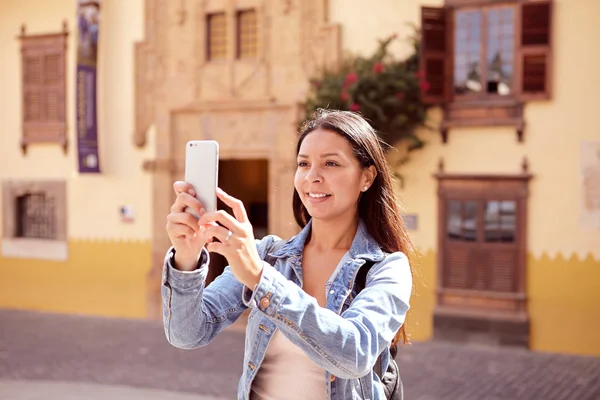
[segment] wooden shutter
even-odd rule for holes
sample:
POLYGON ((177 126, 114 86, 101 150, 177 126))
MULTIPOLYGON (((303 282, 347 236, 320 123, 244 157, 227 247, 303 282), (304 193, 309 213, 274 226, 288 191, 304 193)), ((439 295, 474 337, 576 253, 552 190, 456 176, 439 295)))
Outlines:
POLYGON ((505 249, 495 248, 487 251, 487 261, 489 264, 490 277, 489 275, 489 284, 486 290, 501 292, 515 292, 517 289, 517 253, 516 246, 510 245, 505 249))
POLYGON ((23 125, 22 142, 23 151, 30 143, 57 143, 62 145, 65 150, 67 142, 66 125, 66 41, 67 34, 65 33, 30 36, 21 36, 22 50, 22 86, 23 94, 22 103, 23 107, 22 116, 23 125))
POLYGON ((208 14, 206 18, 207 30, 207 60, 215 60, 227 58, 227 23, 226 14, 222 12, 217 13, 208 14))
MULTIPOLYGON (((25 54, 23 57, 22 75, 23 73, 23 122, 25 126, 42 122, 43 119, 41 107, 43 86, 43 58, 41 54, 25 54)), ((27 129, 24 129, 24 135, 27 136, 27 129)))
POLYGON ((476 244, 468 245, 464 244, 452 244, 446 246, 446 259, 444 265, 444 288, 500 292, 515 292, 517 288, 517 249, 512 245, 501 248, 485 246, 481 247, 476 244))
POLYGON ((65 93, 64 54, 59 51, 53 51, 45 54, 43 58, 44 71, 43 75, 44 79, 44 83, 43 108, 44 112, 43 116, 46 123, 51 124, 59 124, 65 120, 65 93))
POLYGON ((449 92, 448 87, 451 81, 448 74, 450 67, 449 41, 448 36, 450 20, 449 13, 445 8, 422 7, 421 24, 421 30, 422 34, 421 43, 420 66, 421 75, 420 77, 425 83, 421 85, 421 92, 422 100, 427 104, 438 104, 447 101, 449 92))
POLYGON ((444 266, 444 276, 443 287, 455 289, 470 289, 469 267, 472 250, 472 246, 459 244, 447 243, 446 246, 444 266))
POLYGON ((469 289, 483 291, 488 289, 488 285, 490 272, 489 253, 477 247, 472 250, 469 267, 472 279, 469 289))
POLYGON ((237 12, 236 41, 236 58, 240 59, 245 58, 256 58, 258 53, 258 30, 257 23, 258 19, 256 10, 245 10, 237 12))
POLYGON ((472 250, 469 259, 470 284, 467 288, 479 291, 506 292, 515 292, 517 289, 517 250, 515 245, 482 245, 472 250))
POLYGON ((551 97, 552 59, 551 47, 552 37, 552 0, 522 3, 520 13, 520 46, 518 52, 518 87, 521 100, 547 99, 551 97))

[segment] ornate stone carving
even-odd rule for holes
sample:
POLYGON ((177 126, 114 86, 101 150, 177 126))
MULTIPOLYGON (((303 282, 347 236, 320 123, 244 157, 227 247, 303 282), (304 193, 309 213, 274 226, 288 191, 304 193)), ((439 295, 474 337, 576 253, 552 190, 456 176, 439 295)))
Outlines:
POLYGON ((144 161, 143 166, 144 171, 151 172, 163 171, 174 172, 176 171, 175 162, 173 159, 156 159, 154 160, 148 160, 144 161))
MULTIPOLYGON (((291 148, 293 145, 294 131, 289 128, 293 126, 294 111, 292 107, 281 107, 264 105, 264 107, 234 108, 235 109, 212 108, 184 111, 175 113, 173 117, 173 158, 178 160, 184 157, 183 149, 187 140, 218 140, 220 147, 220 152, 226 156, 238 154, 248 155, 252 152, 261 152, 266 158, 280 154, 279 147, 291 148), (278 143, 280 138, 287 138, 280 144, 278 143)), ((287 155, 289 159, 293 158, 293 152, 282 150, 281 154, 287 155)))
POLYGON ((269 161, 269 232, 287 237, 298 232, 291 209, 295 163, 294 149, 298 120, 304 116, 298 103, 308 85, 308 78, 323 68, 336 68, 341 58, 340 27, 326 22, 327 0, 145 0, 145 40, 135 45, 135 120, 134 141, 138 147, 147 143, 146 133, 151 126, 156 126, 155 159, 144 162, 143 169, 152 175, 153 221, 152 233, 153 265, 148 276, 150 291, 148 299, 150 310, 157 310, 156 302, 160 300, 156 282, 168 242, 164 230, 165 213, 172 201, 172 180, 183 178, 185 143, 192 139, 214 139, 219 142, 221 158, 261 158, 269 161), (255 8, 257 12, 257 58, 237 60, 235 53, 236 39, 235 20, 237 9, 255 8), (227 16, 227 60, 206 61, 206 15, 210 12, 225 12, 227 16))

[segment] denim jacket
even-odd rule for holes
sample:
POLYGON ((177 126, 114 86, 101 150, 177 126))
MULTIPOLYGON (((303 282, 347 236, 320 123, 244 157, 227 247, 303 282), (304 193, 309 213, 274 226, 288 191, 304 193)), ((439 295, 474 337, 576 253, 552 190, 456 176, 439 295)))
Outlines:
POLYGON ((292 342, 303 350, 310 359, 325 370, 324 382, 329 400, 366 399, 385 399, 382 385, 373 368, 381 353, 382 371, 386 370, 390 358, 389 345, 404 321, 408 310, 412 286, 412 280, 407 257, 401 252, 384 254, 361 221, 350 249, 342 259, 326 285, 327 302, 325 308, 320 307, 315 299, 302 290, 302 259, 304 243, 310 234, 311 222, 297 235, 286 241, 276 252, 269 252, 277 236, 268 236, 257 242, 258 253, 264 261, 266 257, 273 265, 265 265, 259 283, 251 290, 235 279, 229 266, 206 290, 204 286, 207 274, 208 254, 205 249, 201 256, 199 269, 191 272, 178 271, 172 267, 173 248, 169 249, 163 269, 162 288, 164 329, 168 342, 179 348, 190 349, 208 345, 220 332, 235 322, 247 308, 251 309, 247 322, 243 371, 238 388, 238 400, 249 400, 251 384, 260 367, 273 334, 278 329, 292 342), (354 283, 358 270, 368 260, 374 263, 366 277, 366 287, 356 296, 354 283))

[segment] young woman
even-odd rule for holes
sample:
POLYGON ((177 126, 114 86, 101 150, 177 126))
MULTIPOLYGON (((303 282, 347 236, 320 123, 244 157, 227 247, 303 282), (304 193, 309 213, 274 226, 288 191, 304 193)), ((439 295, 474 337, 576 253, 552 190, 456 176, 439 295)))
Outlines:
POLYGON ((233 210, 233 216, 224 211, 206 212, 195 198, 192 187, 184 182, 175 182, 174 187, 177 197, 167 218, 166 228, 172 245, 165 260, 162 289, 165 333, 169 342, 179 348, 190 349, 208 345, 222 330, 232 324, 247 308, 251 308, 247 326, 243 371, 238 388, 238 399, 385 399, 382 383, 373 368, 381 353, 381 368, 385 371, 390 358, 389 346, 405 338, 403 326, 412 289, 412 275, 407 256, 412 247, 402 221, 392 185, 392 178, 378 136, 366 121, 355 113, 321 110, 307 123, 298 140, 293 208, 296 221, 302 229, 299 234, 286 241, 270 235, 256 242, 243 204, 219 189, 218 197, 233 210), (211 251, 227 258, 229 266, 208 288, 204 286, 211 251), (364 288, 357 296, 355 282, 359 268, 371 264, 364 288), (185 207, 191 207, 201 215, 199 221, 184 211, 185 207))

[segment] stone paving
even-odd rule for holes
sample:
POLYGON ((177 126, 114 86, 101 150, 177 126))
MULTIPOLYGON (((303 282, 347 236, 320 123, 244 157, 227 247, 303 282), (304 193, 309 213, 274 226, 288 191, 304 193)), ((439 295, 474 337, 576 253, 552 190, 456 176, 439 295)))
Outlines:
MULTIPOLYGON (((65 315, 18 311, 0 310, 0 399, 122 399, 234 399, 243 358, 243 330, 238 326, 225 331, 208 347, 190 351, 176 349, 167 343, 160 322, 65 315), (81 397, 69 397, 64 393, 80 393, 81 397)), ((415 344, 401 349, 398 359, 404 383, 406 400, 504 400, 513 399, 536 400, 600 400, 600 358, 529 352, 521 349, 478 346, 435 341, 415 344)))

